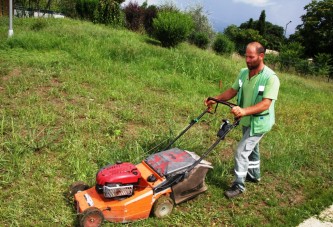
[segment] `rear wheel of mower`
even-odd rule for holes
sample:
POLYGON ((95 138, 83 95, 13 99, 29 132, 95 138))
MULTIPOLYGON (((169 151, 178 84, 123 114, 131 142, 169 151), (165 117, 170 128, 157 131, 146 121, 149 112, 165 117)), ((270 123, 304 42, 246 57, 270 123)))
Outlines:
POLYGON ((103 214, 98 208, 94 207, 91 207, 87 209, 79 216, 80 227, 97 227, 101 226, 104 220, 104 218, 103 214))
POLYGON ((74 182, 74 183, 70 185, 69 190, 69 195, 70 197, 74 196, 77 192, 86 190, 90 187, 87 184, 81 181, 77 181, 79 182, 74 182))
POLYGON ((154 203, 153 208, 153 212, 154 216, 159 218, 163 218, 167 216, 172 212, 174 205, 173 201, 172 200, 169 196, 162 196, 154 203))

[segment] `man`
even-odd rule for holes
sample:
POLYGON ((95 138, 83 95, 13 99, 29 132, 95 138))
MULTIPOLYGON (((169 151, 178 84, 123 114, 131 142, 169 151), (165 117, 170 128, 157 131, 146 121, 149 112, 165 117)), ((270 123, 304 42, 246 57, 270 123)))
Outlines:
MULTIPOLYGON (((243 136, 238 145, 235 155, 235 179, 231 187, 224 193, 227 198, 232 198, 237 196, 245 191, 245 180, 256 182, 260 182, 260 165, 259 142, 265 133, 269 131, 275 122, 274 104, 277 99, 280 82, 274 71, 264 64, 264 55, 265 49, 259 42, 252 42, 247 45, 245 56, 246 60, 247 68, 242 69, 232 87, 214 98, 219 100, 228 101, 237 95, 237 105, 230 110, 236 118, 241 118, 240 123, 243 127, 243 136)), ((205 104, 210 110, 215 102, 211 100, 206 99, 205 104)))

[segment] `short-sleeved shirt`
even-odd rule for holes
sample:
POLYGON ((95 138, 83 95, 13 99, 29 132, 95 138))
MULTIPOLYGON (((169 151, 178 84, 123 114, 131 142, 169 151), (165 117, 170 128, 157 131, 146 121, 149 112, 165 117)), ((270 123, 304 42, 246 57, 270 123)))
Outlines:
MULTIPOLYGON (((243 99, 242 106, 240 107, 244 108, 248 107, 252 105, 253 96, 255 87, 258 80, 260 78, 259 75, 263 73, 270 73, 270 76, 265 87, 264 93, 263 94, 263 98, 269 98, 267 99, 277 100, 280 83, 278 78, 275 73, 266 66, 265 67, 259 74, 258 74, 254 76, 249 79, 248 73, 248 69, 245 69, 247 73, 247 77, 245 81, 243 81, 242 90, 243 88, 242 97, 242 101, 243 99)), ((244 126, 250 126, 250 116, 244 116, 246 117, 242 117, 240 124, 244 126)), ((239 81, 240 75, 242 72, 245 73, 242 69, 241 72, 234 83, 232 86, 232 88, 238 91, 239 87, 239 81)))

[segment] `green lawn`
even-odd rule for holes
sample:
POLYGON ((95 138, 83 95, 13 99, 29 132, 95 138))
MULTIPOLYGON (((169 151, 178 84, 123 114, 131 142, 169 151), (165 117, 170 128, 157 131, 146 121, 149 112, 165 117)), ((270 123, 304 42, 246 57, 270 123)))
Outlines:
MULTIPOLYGON (((118 160, 129 161, 136 164, 156 150, 151 148, 172 138, 205 109, 203 102, 204 98, 215 95, 232 84, 240 68, 245 66, 244 60, 238 57, 217 56, 211 51, 198 49, 185 43, 173 49, 162 48, 156 41, 146 36, 127 31, 74 20, 14 19, 14 36, 8 40, 8 18, 0 18, 0 201, 0 226, 72 226, 77 223, 72 201, 66 197, 68 187, 73 181, 82 180, 94 186, 95 175, 100 167, 118 160), (221 80, 223 88, 218 87, 221 80)), ((194 199, 176 206, 171 216, 161 220, 153 217, 129 225, 139 226, 295 226, 310 216, 318 213, 333 202, 332 148, 333 144, 333 85, 319 78, 305 78, 278 72, 281 83, 280 93, 276 106, 277 123, 272 131, 266 135, 261 144, 262 169, 263 177, 259 184, 247 184, 247 192, 241 197, 231 200, 224 199, 223 192, 233 180, 233 150, 240 136, 240 128, 231 132, 207 159, 213 163, 214 168, 207 176, 208 191, 194 199)), ((206 116, 177 142, 177 146, 201 154, 215 141, 218 128, 222 118, 233 119, 227 107, 220 107, 216 114, 206 116)))

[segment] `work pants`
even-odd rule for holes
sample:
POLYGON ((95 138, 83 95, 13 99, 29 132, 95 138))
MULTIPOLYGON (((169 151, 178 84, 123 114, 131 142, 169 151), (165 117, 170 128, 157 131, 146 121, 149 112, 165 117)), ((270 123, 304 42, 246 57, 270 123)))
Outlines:
POLYGON ((237 186, 241 191, 245 191, 245 180, 247 175, 254 180, 258 180, 260 177, 260 163, 259 142, 264 134, 259 134, 252 136, 250 136, 251 127, 243 127, 243 136, 241 140, 238 144, 235 154, 235 180, 233 184, 237 186))

